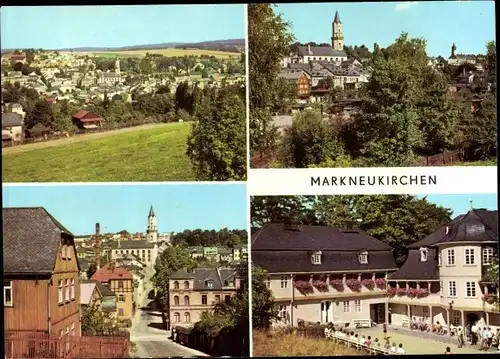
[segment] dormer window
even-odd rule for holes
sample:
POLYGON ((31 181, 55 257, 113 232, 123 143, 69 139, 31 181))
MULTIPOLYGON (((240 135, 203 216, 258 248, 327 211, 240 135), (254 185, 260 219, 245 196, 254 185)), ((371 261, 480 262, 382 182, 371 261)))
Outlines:
POLYGON ((368 252, 366 251, 362 251, 358 253, 358 260, 360 264, 367 264, 368 262, 368 252))
POLYGON ((426 262, 428 258, 428 248, 423 247, 421 248, 420 249, 420 261, 422 262, 426 262))
POLYGON ((320 251, 316 251, 318 252, 313 252, 311 255, 311 263, 314 265, 320 265, 321 263, 321 258, 322 252, 320 251))
POLYGON ((211 280, 207 280, 206 283, 207 288, 213 288, 213 281, 211 280))
POLYGON ((449 226, 446 226, 446 230, 445 234, 447 235, 448 234, 450 230, 449 226))

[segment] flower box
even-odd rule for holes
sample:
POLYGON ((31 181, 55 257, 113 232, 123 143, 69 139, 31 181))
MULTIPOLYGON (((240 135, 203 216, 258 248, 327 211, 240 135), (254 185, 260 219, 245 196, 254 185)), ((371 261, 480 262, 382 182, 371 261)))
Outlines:
POLYGON ((427 297, 430 293, 428 289, 419 289, 418 291, 417 289, 416 297, 419 298, 427 297))
POLYGON ((386 289, 387 285, 386 280, 382 278, 378 278, 376 279, 375 280, 375 284, 378 288, 382 289, 386 289))
POLYGON ((339 279, 334 279, 330 280, 330 286, 331 286, 336 290, 340 292, 344 291, 344 287, 343 280, 339 279))
POLYGON ((498 300, 498 296, 495 294, 485 294, 482 296, 482 300, 487 303, 493 305, 491 304, 495 304, 498 300))
POLYGON ((313 282, 313 286, 319 290, 323 290, 327 289, 328 285, 326 281, 322 280, 314 280, 313 282))
POLYGON ((357 292, 361 291, 361 283, 359 280, 355 279, 349 279, 346 281, 346 285, 353 291, 357 292))
POLYGON ((312 291, 313 288, 311 283, 309 281, 303 280, 296 280, 294 284, 295 288, 299 290, 299 291, 303 293, 312 291))
POLYGON ((396 291, 396 295, 399 296, 403 296, 407 294, 407 292, 406 288, 397 288, 396 291))
POLYGON ((363 279, 361 283, 362 285, 370 290, 373 290, 375 286, 375 281, 371 279, 363 279))
POLYGON ((387 288, 386 295, 388 297, 394 297, 396 294, 396 288, 389 288, 388 290, 387 288))

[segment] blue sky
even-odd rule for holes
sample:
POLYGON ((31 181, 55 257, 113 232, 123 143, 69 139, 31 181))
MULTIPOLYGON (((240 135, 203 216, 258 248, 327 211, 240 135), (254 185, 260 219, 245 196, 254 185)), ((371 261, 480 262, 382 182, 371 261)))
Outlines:
POLYGON ((184 184, 150 185, 131 185, 91 186, 85 185, 59 186, 3 186, 3 207, 44 207, 69 230, 76 235, 91 234, 95 229, 95 223, 100 223, 102 232, 118 232, 122 229, 133 233, 146 231, 147 215, 152 204, 156 215, 159 232, 178 232, 188 229, 221 229, 225 227, 232 229, 246 229, 248 216, 246 188, 245 184, 184 184))
MULTIPOLYGON (((452 218, 453 218, 459 215, 467 213, 470 209, 470 201, 472 201, 473 208, 485 208, 489 210, 497 210, 498 208, 497 194, 474 194, 470 195, 466 194, 453 194, 451 195, 428 195, 426 196, 428 201, 446 208, 449 208, 453 210, 452 218)), ((424 197, 425 195, 419 195, 420 198, 424 197)))
POLYGON ((243 5, 135 5, 133 6, 44 6, 2 7, 0 11, 1 45, 3 49, 16 48, 42 48, 47 49, 89 47, 114 47, 171 42, 197 42, 241 38, 245 38, 245 14, 243 5))
POLYGON ((281 13, 286 21, 292 22, 292 30, 297 40, 303 43, 312 41, 318 43, 331 43, 331 24, 337 9, 343 26, 345 45, 364 45, 372 49, 375 41, 382 47, 387 47, 403 32, 408 32, 411 37, 424 37, 427 41, 427 52, 429 56, 443 56, 447 58, 450 54, 452 43, 456 43, 458 53, 486 53, 486 41, 495 40, 495 10, 493 1, 468 1, 388 2, 358 3, 322 3, 300 4, 283 4, 276 7, 275 12, 281 13))

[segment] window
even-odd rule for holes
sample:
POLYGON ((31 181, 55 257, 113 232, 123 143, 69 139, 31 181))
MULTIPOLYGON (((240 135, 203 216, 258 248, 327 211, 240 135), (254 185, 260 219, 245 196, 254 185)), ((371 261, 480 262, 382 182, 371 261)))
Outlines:
POLYGON ((180 303, 179 296, 174 296, 174 304, 175 306, 179 306, 179 301, 180 303))
POLYGON ((346 313, 350 311, 350 302, 348 301, 344 301, 343 304, 343 311, 346 313))
POLYGON ((190 314, 189 312, 185 312, 184 315, 184 322, 189 323, 190 321, 190 314))
POLYGON ((70 284, 69 279, 65 279, 65 300, 68 301, 70 300, 70 284))
POLYGON ((493 252, 493 248, 483 248, 482 257, 483 255, 483 265, 490 265, 492 264, 493 252))
POLYGON ((420 261, 422 262, 426 262, 428 257, 428 249, 423 247, 424 248, 420 248, 420 261))
POLYGON ((442 253, 443 252, 439 251, 438 256, 438 266, 442 266, 442 253))
POLYGON ((178 323, 179 321, 180 323, 180 313, 176 312, 174 314, 174 322, 178 323))
POLYGON ((285 276, 281 276, 281 288, 287 288, 288 286, 288 278, 285 276))
POLYGON ((190 305, 190 301, 189 296, 184 296, 184 304, 185 306, 189 306, 190 305))
POLYGON ((278 310, 279 317, 282 321, 286 321, 287 319, 287 306, 283 305, 280 305, 279 308, 279 312, 278 310))
POLYGON ((207 305, 208 301, 207 303, 207 295, 202 295, 201 300, 202 298, 202 305, 207 305))
POLYGON ((368 253, 367 251, 363 251, 358 254, 358 260, 360 264, 367 264, 368 262, 368 253))
POLYGON ((71 280, 71 298, 72 300, 75 299, 75 280, 73 277, 71 280))
POLYGON ((447 252, 447 264, 450 265, 455 265, 455 256, 454 249, 449 249, 447 252))
POLYGON ((474 265, 475 263, 475 256, 474 249, 465 249, 465 264, 468 265, 474 265))
POLYGON ((311 262, 313 265, 317 265, 321 264, 321 252, 316 252, 311 255, 311 262))
POLYGON ((119 316, 124 316, 124 309, 123 308, 119 308, 118 313, 119 316))
POLYGON ((456 297, 456 282, 454 281, 450 281, 449 284, 449 297, 456 297))
POLYGON ((125 302, 125 296, 123 295, 119 295, 118 298, 118 302, 125 302))
POLYGON ((453 310, 451 323, 452 325, 457 326, 461 325, 461 315, 460 311, 453 310))
POLYGON ((58 282, 58 303, 60 304, 64 302, 63 287, 63 282, 64 281, 60 280, 58 282))
POLYGON ((123 289, 124 285, 123 286, 123 282, 122 280, 118 280, 117 285, 118 283, 118 289, 123 289))
POLYGON ((215 295, 215 301, 217 304, 220 303, 220 295, 215 295))
POLYGON ((466 297, 472 298, 476 297, 476 289, 475 282, 466 282, 466 297))
POLYGON ((66 259, 66 246, 67 245, 63 244, 61 246, 61 255, 62 259, 66 259))
POLYGON ((72 336, 76 335, 75 334, 75 324, 74 321, 71 325, 70 331, 72 336))
POLYGON ((4 281, 4 306, 12 306, 12 282, 10 281, 4 281))
POLYGON ((213 289, 213 282, 212 280, 208 280, 207 282, 206 280, 206 286, 211 289, 212 287, 213 289))
POLYGON ((355 312, 361 312, 361 302, 360 300, 356 300, 354 301, 355 307, 355 312))
POLYGON ((230 301, 231 296, 229 295, 225 295, 224 300, 225 303, 229 303, 230 301))
POLYGON ((189 289, 189 283, 190 282, 186 281, 184 283, 184 289, 189 289))
POLYGON ((179 283, 180 282, 176 281, 174 283, 174 289, 179 289, 179 283))

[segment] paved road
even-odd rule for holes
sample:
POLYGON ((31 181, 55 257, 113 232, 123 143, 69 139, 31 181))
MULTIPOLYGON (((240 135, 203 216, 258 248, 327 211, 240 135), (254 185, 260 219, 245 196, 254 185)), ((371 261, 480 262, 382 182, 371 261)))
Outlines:
MULTIPOLYGON (((131 334, 131 341, 137 345, 137 352, 133 354, 135 357, 148 358, 178 356, 184 357, 203 356, 209 356, 198 351, 183 346, 174 342, 169 339, 170 333, 162 329, 162 322, 161 313, 148 310, 142 310, 138 309, 134 318, 130 332, 131 334)), ((146 288, 140 302, 142 307, 147 307, 151 300, 146 297, 151 288, 146 288)))

